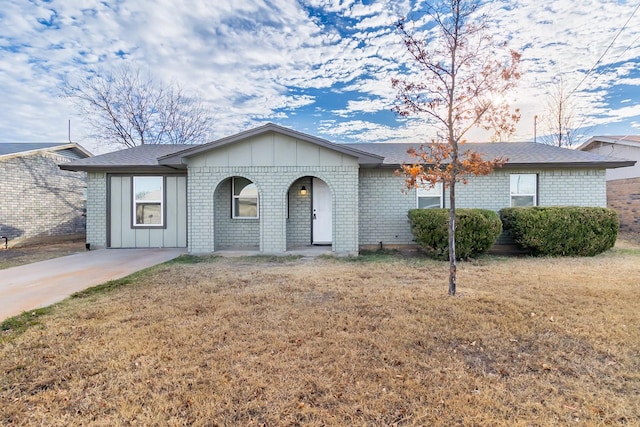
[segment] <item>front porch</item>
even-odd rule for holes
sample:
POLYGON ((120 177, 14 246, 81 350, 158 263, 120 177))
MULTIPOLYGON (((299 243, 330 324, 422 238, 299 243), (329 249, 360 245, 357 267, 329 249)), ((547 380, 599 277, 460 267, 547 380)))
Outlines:
MULTIPOLYGON (((221 177, 213 187, 212 205, 209 209, 213 212, 211 250, 206 252, 231 255, 266 254, 300 254, 304 255, 320 253, 357 254, 357 217, 357 193, 352 192, 356 187, 351 185, 347 192, 342 184, 335 188, 335 182, 341 184, 344 179, 336 181, 334 175, 309 171, 305 174, 295 170, 287 177, 283 174, 259 174, 252 170, 247 172, 238 172, 221 177), (349 232, 336 233, 340 228, 349 232)), ((198 234, 191 244, 205 236, 198 234)), ((193 250, 194 246, 190 245, 192 254, 202 252, 193 250)), ((355 175, 354 170, 348 175, 355 175)))

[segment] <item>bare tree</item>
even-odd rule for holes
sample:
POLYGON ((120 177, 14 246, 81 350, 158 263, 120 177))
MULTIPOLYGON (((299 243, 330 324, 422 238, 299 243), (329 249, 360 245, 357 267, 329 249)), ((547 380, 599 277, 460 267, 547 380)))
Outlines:
POLYGON ((168 85, 143 75, 139 70, 124 67, 115 72, 95 74, 75 84, 66 81, 62 95, 71 99, 94 132, 92 136, 104 143, 132 147, 145 144, 182 144, 203 142, 208 135, 212 119, 200 100, 188 94, 177 84, 168 85))
POLYGON ((432 187, 441 181, 449 190, 449 225, 448 230, 450 271, 449 278, 449 295, 456 295, 456 255, 455 248, 456 182, 465 182, 469 175, 485 175, 504 162, 502 158, 487 160, 471 149, 460 151, 465 135, 471 129, 479 126, 502 135, 514 132, 516 123, 520 116, 518 111, 510 112, 509 106, 503 101, 505 93, 513 87, 520 76, 518 70, 520 55, 513 51, 506 51, 502 56, 499 51, 503 46, 494 42, 489 34, 486 16, 477 16, 478 0, 440 0, 429 3, 428 13, 432 20, 433 29, 425 36, 421 37, 408 31, 404 19, 396 24, 417 74, 411 77, 391 80, 399 102, 393 109, 401 116, 418 115, 424 118, 438 130, 438 137, 429 145, 408 151, 417 162, 403 166, 399 173, 404 176, 407 188, 432 187))
POLYGON ((574 145, 576 141, 575 126, 574 122, 575 116, 575 107, 571 97, 572 93, 567 88, 561 77, 548 95, 547 94, 546 105, 547 111, 545 115, 546 133, 540 139, 543 143, 560 147, 570 147, 574 145))

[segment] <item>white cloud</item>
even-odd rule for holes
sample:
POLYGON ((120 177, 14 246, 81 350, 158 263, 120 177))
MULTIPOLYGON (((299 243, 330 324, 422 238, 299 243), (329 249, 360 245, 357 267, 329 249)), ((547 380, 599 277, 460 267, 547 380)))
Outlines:
MULTIPOLYGON (((44 3, 4 0, 0 20, 11 25, 0 25, 0 111, 0 140, 67 140, 67 119, 72 119, 73 135, 87 135, 82 121, 68 103, 57 96, 63 78, 84 78, 92 69, 108 69, 126 62, 148 69, 160 79, 180 82, 186 89, 199 92, 218 120, 212 138, 234 133, 266 119, 285 121, 312 109, 321 117, 316 132, 333 137, 346 134, 350 140, 413 140, 421 132, 416 120, 399 120, 397 125, 372 123, 370 115, 391 109, 396 96, 389 81, 408 60, 393 26, 398 17, 421 18, 412 8, 412 0, 380 0, 366 3, 354 0, 307 0, 295 3, 288 0, 186 0, 182 2, 158 0, 152 5, 138 0, 54 0, 44 3), (324 105, 317 91, 326 91, 343 99, 335 105, 324 105), (49 27, 37 20, 52 22, 49 27)), ((574 87, 603 54, 636 5, 614 0, 581 0, 543 4, 535 0, 495 1, 486 6, 497 38, 508 39, 510 46, 522 53, 523 78, 511 98, 523 113, 515 139, 532 139, 533 115, 545 115, 544 96, 558 76, 574 87)), ((622 103, 622 98, 633 99, 637 93, 623 95, 619 105, 611 105, 611 88, 621 84, 639 86, 638 62, 640 57, 640 16, 636 16, 620 35, 594 73, 583 81, 574 100, 585 124, 592 126, 614 122, 630 123, 637 111, 631 102, 622 103)))

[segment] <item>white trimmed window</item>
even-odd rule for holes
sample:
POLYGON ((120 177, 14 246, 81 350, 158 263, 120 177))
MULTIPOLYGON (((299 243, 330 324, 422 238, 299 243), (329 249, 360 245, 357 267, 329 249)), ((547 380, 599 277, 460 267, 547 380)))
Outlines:
POLYGON ((164 180, 162 176, 133 176, 133 225, 137 227, 160 227, 164 226, 164 180))
POLYGON ((520 207, 537 206, 537 174, 510 174, 510 189, 511 207, 520 207))
POLYGON ((417 207, 426 209, 431 208, 443 208, 443 194, 442 183, 436 183, 436 185, 432 188, 427 189, 418 187, 416 192, 417 196, 417 207))
POLYGON ((257 187, 248 179, 241 177, 232 177, 232 218, 258 218, 259 204, 257 187))

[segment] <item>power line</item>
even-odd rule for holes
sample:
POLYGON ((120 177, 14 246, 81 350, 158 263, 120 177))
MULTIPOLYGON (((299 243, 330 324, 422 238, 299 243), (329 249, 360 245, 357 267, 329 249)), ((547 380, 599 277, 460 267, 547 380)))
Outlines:
POLYGON ((575 88, 571 91, 570 95, 576 92, 578 89, 590 75, 602 60, 611 48, 617 39, 624 30, 630 21, 636 13, 640 7, 640 3, 638 3, 631 15, 617 33, 606 49, 593 66, 589 70, 575 88))

